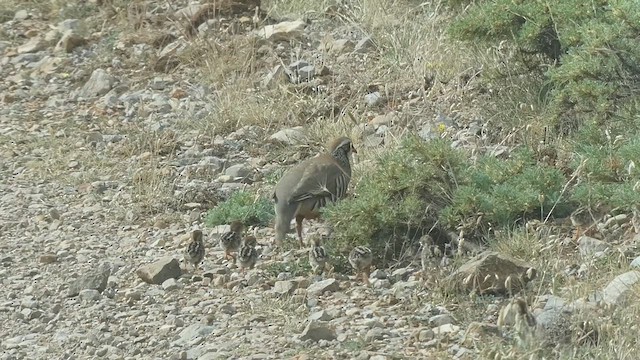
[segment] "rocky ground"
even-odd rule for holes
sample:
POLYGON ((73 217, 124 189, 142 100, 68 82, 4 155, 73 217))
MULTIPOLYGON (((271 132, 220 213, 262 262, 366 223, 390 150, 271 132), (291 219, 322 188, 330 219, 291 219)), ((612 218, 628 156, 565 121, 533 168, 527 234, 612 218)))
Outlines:
MULTIPOLYGON (((244 274, 223 258, 216 238, 226 227, 205 227, 205 213, 240 188, 267 194, 282 167, 314 154, 328 136, 349 134, 364 151, 354 169, 357 184, 357 170, 408 130, 427 140, 449 130, 457 144, 501 153, 505 146, 488 143, 474 105, 486 92, 476 89, 469 77, 425 90, 428 79, 405 81, 397 76, 398 87, 388 87, 376 79, 385 78, 385 66, 374 39, 348 20, 342 5, 322 6, 315 11, 291 10, 288 18, 274 1, 258 13, 227 13, 204 20, 190 37, 188 20, 200 7, 182 2, 74 2, 66 5, 53 1, 47 6, 29 2, 7 3, 0 13, 0 266, 0 329, 2 359, 147 359, 311 358, 346 359, 446 358, 517 357, 514 337, 496 327, 513 325, 528 312, 511 307, 507 296, 477 298, 464 289, 495 288, 498 293, 512 291, 515 283, 545 276, 547 269, 495 253, 486 253, 458 268, 468 257, 433 270, 462 287, 462 298, 447 298, 425 281, 419 259, 408 266, 373 271, 369 288, 355 281, 352 274, 333 273, 318 277, 294 271, 295 259, 307 257, 306 251, 271 252, 272 228, 257 229, 262 256, 256 269, 244 274), (180 269, 189 231, 203 227, 208 251, 204 262, 196 273, 180 269), (435 109, 454 108, 447 116, 435 109)), ((567 310, 586 309, 607 320, 616 316, 601 313, 599 304, 622 305, 640 273, 624 272, 590 299, 582 294, 566 300, 545 290, 526 287, 536 295, 538 329, 558 322, 567 310)), ((611 248, 604 241, 584 236, 579 243, 580 255, 589 258, 566 270, 568 279, 584 277, 611 248)), ((630 215, 601 224, 612 233, 630 230, 630 215)), ((553 249, 564 236, 547 237, 553 249)), ((306 232, 315 232, 319 225, 311 223, 306 232)), ((402 20, 387 19, 398 27, 402 20)))

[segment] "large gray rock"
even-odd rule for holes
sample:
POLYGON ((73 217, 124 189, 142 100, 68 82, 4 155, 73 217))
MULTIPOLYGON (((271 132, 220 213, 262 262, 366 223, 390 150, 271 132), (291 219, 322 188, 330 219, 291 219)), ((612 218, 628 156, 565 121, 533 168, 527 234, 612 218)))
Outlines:
POLYGON ((205 338, 211 334, 216 328, 213 326, 200 323, 195 323, 184 328, 179 334, 177 340, 173 341, 173 345, 186 345, 191 343, 198 342, 197 338, 205 338))
POLYGON ((329 341, 337 339, 336 332, 325 323, 320 321, 310 321, 305 328, 300 336, 300 340, 304 341, 307 340, 317 341, 321 340, 325 340, 329 341))
POLYGON ((136 274, 144 281, 151 284, 161 284, 165 281, 172 278, 178 278, 182 273, 178 260, 170 256, 166 256, 155 262, 144 265, 137 270, 136 274))
POLYGON ((480 294, 485 293, 502 294, 510 292, 516 292, 523 288, 525 284, 532 280, 536 275, 536 270, 525 262, 497 252, 490 251, 486 251, 473 258, 463 265, 452 274, 448 276, 446 280, 452 283, 458 290, 473 291, 478 291, 480 294))
POLYGON ((294 145, 302 143, 307 140, 306 136, 303 132, 303 127, 295 127, 281 130, 275 133, 270 136, 270 140, 272 140, 283 143, 289 145, 294 145))
POLYGON ((272 25, 268 25, 261 29, 257 31, 258 36, 267 39, 274 41, 288 41, 300 38, 303 36, 306 25, 305 21, 299 20, 293 21, 286 21, 276 24, 272 25))
POLYGON ((603 289, 603 301, 610 305, 625 305, 631 298, 635 298, 637 285, 640 280, 640 271, 630 271, 619 275, 603 289))
POLYGON ((288 295, 292 293, 298 286, 298 285, 295 281, 287 280, 283 280, 281 281, 276 281, 273 288, 273 292, 279 295, 288 295))
POLYGON ((78 95, 81 97, 87 98, 104 95, 110 91, 115 81, 114 77, 109 74, 103 69, 97 69, 93 71, 91 76, 79 92, 78 95))
POLYGON ((336 279, 331 278, 325 280, 319 281, 312 284, 307 288, 307 293, 318 295, 328 291, 329 292, 334 292, 339 290, 339 285, 336 279))
POLYGON ((606 242, 587 236, 581 236, 578 240, 578 246, 580 253, 582 257, 590 257, 595 255, 600 252, 606 251, 610 247, 606 242))
POLYGON ((252 174, 252 168, 246 164, 237 164, 229 167, 225 170, 225 174, 230 176, 234 178, 246 178, 252 174))
POLYGON ((82 290, 89 289, 96 290, 101 293, 106 289, 109 277, 111 273, 111 268, 110 264, 106 263, 99 267, 76 279, 70 283, 67 293, 69 297, 77 296, 82 290))
POLYGON ((37 36, 32 38, 24 44, 17 48, 17 52, 20 54, 34 53, 45 49, 48 45, 46 41, 40 36, 37 36))

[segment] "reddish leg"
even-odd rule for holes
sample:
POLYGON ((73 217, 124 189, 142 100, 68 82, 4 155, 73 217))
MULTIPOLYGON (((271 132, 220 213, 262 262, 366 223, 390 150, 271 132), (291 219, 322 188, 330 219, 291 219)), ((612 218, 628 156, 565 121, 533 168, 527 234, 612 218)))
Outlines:
POLYGON ((575 232, 576 230, 573 241, 576 242, 583 234, 582 226, 577 226, 575 232))
POLYGON ((370 267, 366 267, 363 271, 362 274, 364 283, 368 285, 369 285, 370 267))
POLYGON ((236 256, 235 256, 227 251, 225 251, 225 255, 224 259, 226 260, 233 259, 233 262, 235 265, 236 261, 236 256))

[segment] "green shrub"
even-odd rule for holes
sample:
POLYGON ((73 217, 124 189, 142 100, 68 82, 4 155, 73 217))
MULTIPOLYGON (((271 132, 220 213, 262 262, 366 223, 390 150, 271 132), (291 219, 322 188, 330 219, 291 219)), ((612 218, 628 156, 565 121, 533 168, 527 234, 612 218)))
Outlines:
POLYGON ((345 255, 356 245, 369 245, 380 262, 386 262, 401 251, 406 239, 414 239, 421 230, 430 228, 437 222, 437 212, 449 203, 457 176, 466 164, 462 152, 452 150, 448 142, 436 140, 426 145, 419 139, 411 138, 404 142, 401 147, 385 154, 378 162, 377 166, 364 176, 358 185, 356 196, 337 203, 324 209, 328 220, 333 225, 337 235, 336 239, 329 244, 333 253, 345 255))
POLYGON ((604 135, 601 139, 591 133, 588 138, 592 141, 576 143, 575 147, 580 156, 576 157, 573 167, 577 168, 584 160, 584 165, 577 183, 572 192, 572 200, 581 205, 605 205, 625 211, 631 210, 634 205, 640 203, 640 169, 636 168, 636 163, 640 157, 640 140, 637 136, 627 137, 611 138, 604 135))
POLYGON ((539 55, 546 57, 544 69, 549 106, 548 110, 558 130, 566 135, 586 124, 594 123, 611 127, 613 133, 639 129, 640 121, 635 115, 638 111, 640 65, 640 46, 637 40, 640 35, 640 8, 635 0, 599 0, 587 2, 578 0, 522 1, 498 0, 481 2, 471 6, 449 29, 458 38, 474 41, 479 39, 497 43, 502 40, 513 40, 521 55, 520 59, 527 65, 539 55))
POLYGON ((327 220, 333 224, 337 237, 330 245, 334 253, 347 254, 354 245, 369 245, 376 255, 378 263, 386 264, 391 261, 397 261, 405 249, 415 246, 416 240, 424 233, 431 231, 437 242, 446 241, 446 232, 465 226, 469 237, 483 238, 491 228, 507 226, 527 217, 544 217, 551 211, 565 216, 569 206, 561 197, 566 178, 558 169, 537 162, 533 152, 523 148, 512 153, 509 159, 503 160, 490 156, 482 156, 474 164, 463 150, 452 149, 449 141, 439 140, 424 142, 416 138, 410 138, 397 149, 389 151, 379 159, 375 170, 363 177, 357 188, 357 195, 326 208, 327 220))
POLYGON ((236 191, 231 195, 227 201, 218 205, 210 210, 207 215, 206 220, 207 225, 212 226, 227 224, 234 220, 240 219, 246 225, 259 225, 264 226, 269 225, 274 217, 274 210, 272 202, 266 198, 247 191, 236 191))

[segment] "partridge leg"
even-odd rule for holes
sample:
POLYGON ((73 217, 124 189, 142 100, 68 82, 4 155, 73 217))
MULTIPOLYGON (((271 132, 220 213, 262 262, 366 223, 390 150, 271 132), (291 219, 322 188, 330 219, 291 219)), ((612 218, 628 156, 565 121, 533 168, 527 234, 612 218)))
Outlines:
POLYGON ((574 240, 575 243, 582 235, 582 227, 577 225, 575 235, 573 240, 574 240))
POLYGON ((370 268, 371 267, 367 267, 363 270, 362 274, 364 282, 368 285, 369 284, 370 268))
POLYGON ((298 215, 296 217, 296 229, 298 237, 300 248, 304 248, 304 244, 302 238, 302 223, 305 217, 298 215))

